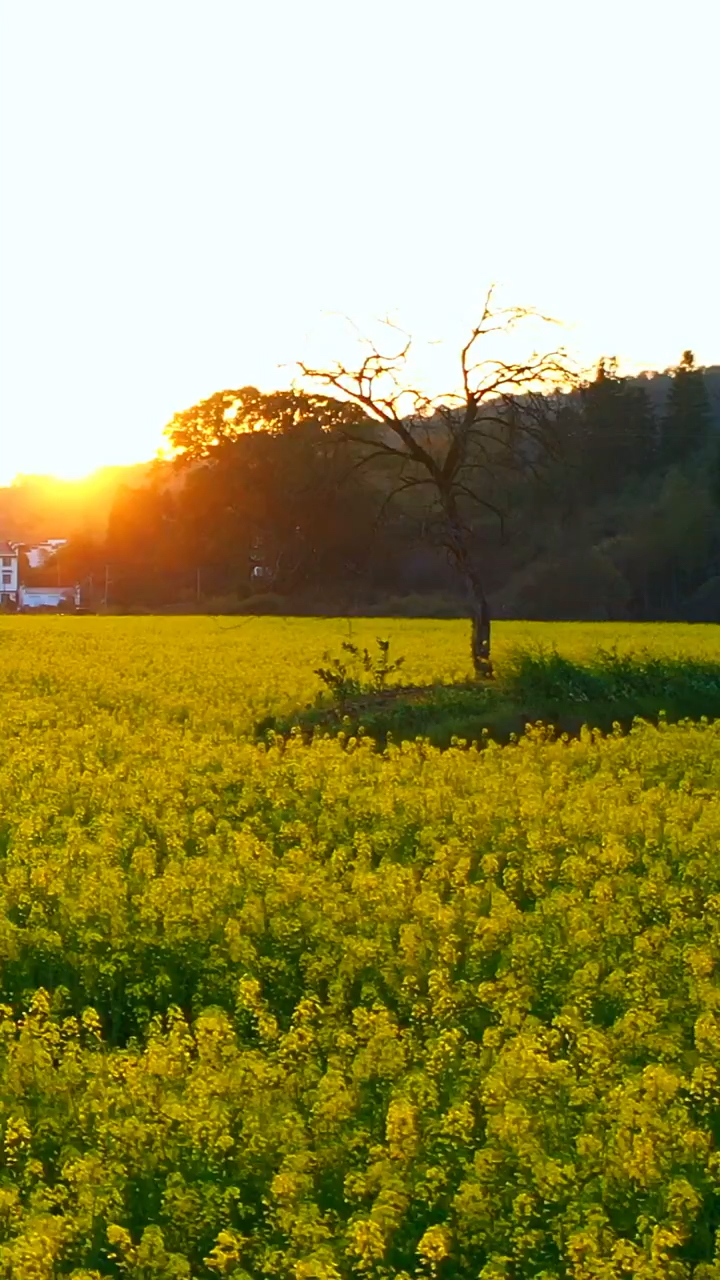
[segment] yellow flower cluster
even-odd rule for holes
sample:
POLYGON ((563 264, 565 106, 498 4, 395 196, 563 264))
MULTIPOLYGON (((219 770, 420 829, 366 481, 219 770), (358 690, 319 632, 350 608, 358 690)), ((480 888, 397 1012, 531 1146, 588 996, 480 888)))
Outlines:
MULTIPOLYGON (((474 1279, 720 1280, 720 724, 689 723, 553 742, 539 729, 505 748, 439 750, 419 741, 377 751, 368 740, 257 743, 251 729, 258 718, 313 701, 321 652, 348 636, 348 623, 301 619, 0 619, 3 736, 0 761, 0 1280, 196 1280, 221 1275, 237 1280, 474 1279)), ((411 681, 466 674, 467 628, 459 622, 353 622, 355 641, 390 634, 411 681)), ((720 658, 716 628, 607 628, 553 626, 552 639, 575 658, 601 643, 720 658)), ((518 639, 548 638, 547 627, 498 625, 498 663, 518 639)))

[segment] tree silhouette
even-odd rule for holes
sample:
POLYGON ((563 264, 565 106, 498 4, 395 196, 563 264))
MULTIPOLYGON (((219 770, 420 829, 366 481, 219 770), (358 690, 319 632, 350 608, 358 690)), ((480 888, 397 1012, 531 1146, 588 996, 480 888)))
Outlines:
POLYGON ((428 494, 428 512, 464 584, 472 620, 472 658, 476 675, 491 678, 491 622, 481 549, 471 523, 472 508, 490 511, 502 524, 507 516, 505 479, 534 472, 552 447, 553 427, 559 405, 558 394, 577 384, 577 379, 565 352, 558 348, 542 354, 533 351, 525 360, 507 361, 481 355, 491 334, 507 333, 529 319, 550 320, 525 307, 493 308, 493 288, 488 291, 479 321, 471 331, 459 357, 459 381, 456 390, 437 396, 428 395, 410 383, 407 364, 412 341, 405 336, 397 351, 387 355, 368 342, 366 355, 355 369, 339 363, 325 369, 299 364, 308 383, 327 386, 364 412, 364 421, 356 427, 341 427, 352 441, 364 446, 361 464, 393 459, 399 469, 392 495, 423 486, 428 494))
POLYGON ((702 445, 711 426, 712 412, 702 369, 696 365, 693 351, 685 350, 677 367, 673 371, 663 424, 663 453, 666 461, 678 461, 702 445))

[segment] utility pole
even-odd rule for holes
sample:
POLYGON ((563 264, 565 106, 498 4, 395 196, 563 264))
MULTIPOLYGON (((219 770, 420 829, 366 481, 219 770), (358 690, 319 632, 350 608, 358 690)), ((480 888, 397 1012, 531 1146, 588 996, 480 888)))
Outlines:
POLYGON ((105 570, 104 595, 103 600, 103 606, 106 608, 108 604, 109 575, 109 567, 106 563, 105 570))
POLYGON ((196 599, 198 603, 201 598, 201 568, 197 566, 196 573, 196 599))

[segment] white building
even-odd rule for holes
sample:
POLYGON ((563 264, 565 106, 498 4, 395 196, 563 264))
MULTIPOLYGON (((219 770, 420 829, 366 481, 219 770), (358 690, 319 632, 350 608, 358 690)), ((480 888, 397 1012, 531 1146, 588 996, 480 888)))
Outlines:
POLYGON ((71 611, 80 607, 80 587, 28 587, 20 585, 17 598, 17 606, 22 612, 33 609, 66 609, 71 611))
MULTIPOLYGON (((80 607, 81 595, 79 586, 35 587, 25 586, 20 580, 20 545, 0 540, 0 608, 9 608, 24 612, 33 609, 56 609, 74 611, 80 607)), ((56 550, 58 545, 63 545, 65 540, 51 540, 55 545, 52 550, 56 550)))
POLYGON ((17 605, 19 582, 19 558, 17 549, 8 542, 0 541, 0 606, 17 605))
POLYGON ((26 545, 23 549, 27 558, 29 566, 32 568, 42 567, 52 556, 57 554, 58 550, 63 546, 67 545, 67 539, 49 539, 44 542, 32 545, 26 545))

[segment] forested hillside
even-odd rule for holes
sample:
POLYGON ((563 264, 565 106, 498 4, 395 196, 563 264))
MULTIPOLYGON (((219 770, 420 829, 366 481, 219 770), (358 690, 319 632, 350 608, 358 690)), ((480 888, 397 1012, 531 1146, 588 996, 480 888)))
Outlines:
MULTIPOLYGON (((265 394, 245 388, 222 392, 176 416, 167 431, 177 457, 105 487, 92 519, 67 518, 72 545, 63 552, 63 573, 81 581, 90 607, 104 603, 117 607, 280 610, 284 612, 340 611, 463 612, 463 592, 434 525, 426 489, 403 482, 391 459, 378 457, 368 466, 354 436, 361 420, 346 402, 291 392, 265 394)), ((504 617, 672 619, 714 620, 720 617, 720 366, 698 369, 688 351, 673 371, 623 378, 612 360, 601 361, 592 380, 553 406, 552 437, 543 456, 525 458, 526 465, 480 479, 483 506, 466 514, 481 558, 494 613, 504 617)), ((23 513, 23 491, 0 491, 0 515, 7 526, 11 499, 14 504, 8 537, 64 536, 57 509, 45 518, 35 490, 23 513)))

